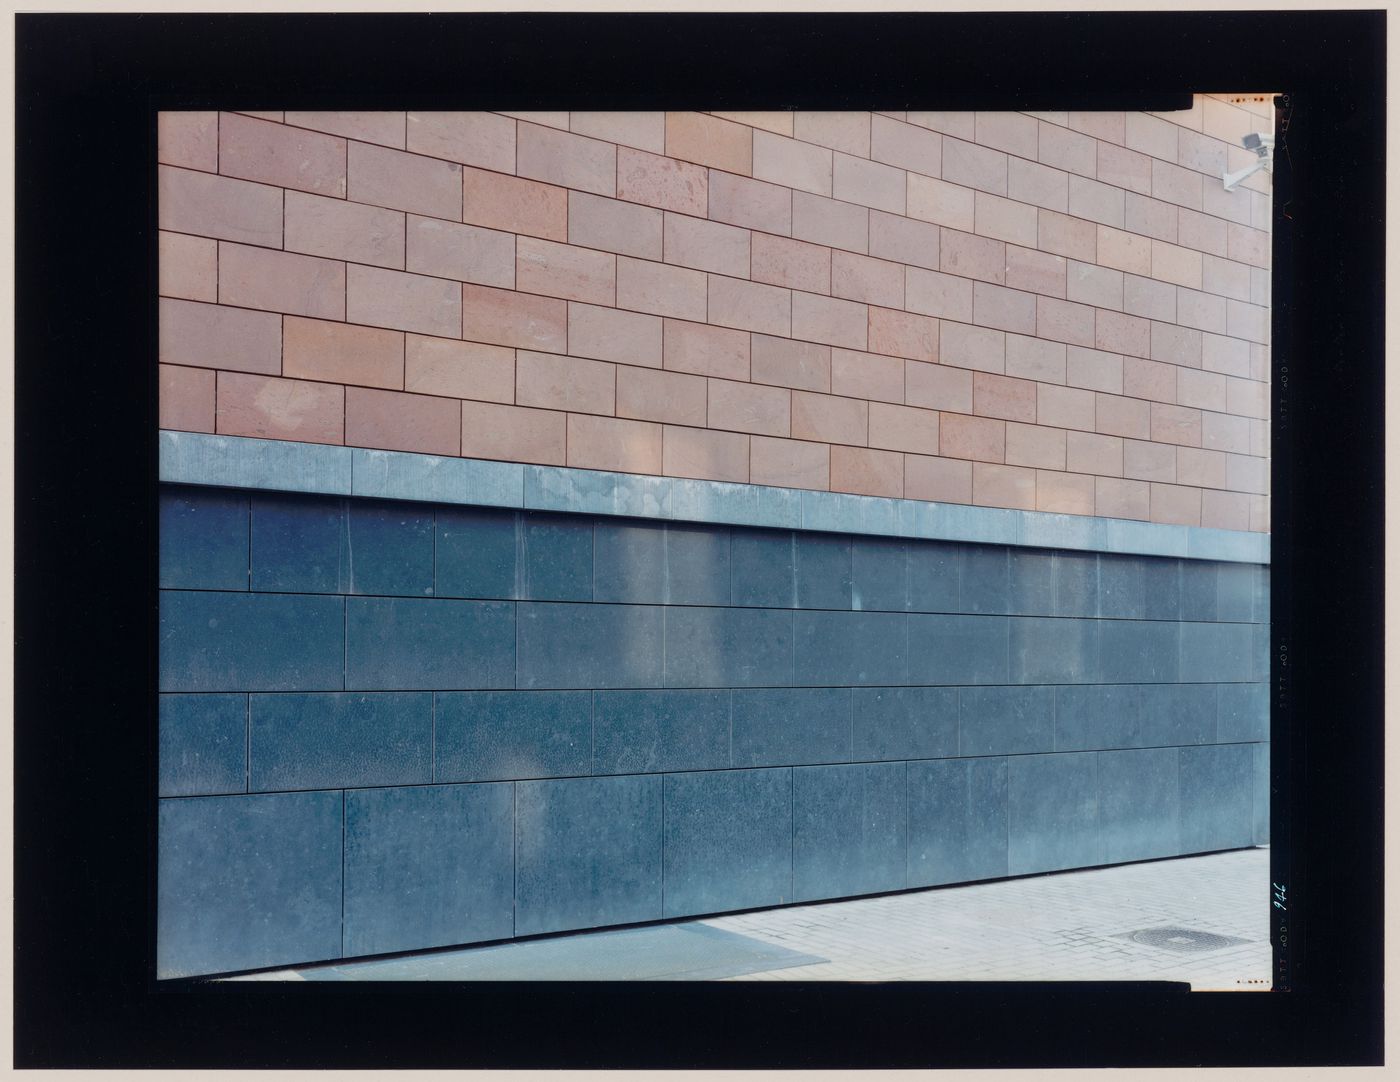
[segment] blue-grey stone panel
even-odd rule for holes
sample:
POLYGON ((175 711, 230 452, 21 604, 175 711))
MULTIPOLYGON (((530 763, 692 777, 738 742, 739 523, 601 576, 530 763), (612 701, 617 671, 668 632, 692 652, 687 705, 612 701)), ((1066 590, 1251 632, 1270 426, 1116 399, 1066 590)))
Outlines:
POLYGON ((1066 617, 1092 617, 1099 614, 1099 571, 1097 554, 1077 552, 1058 552, 1054 556, 1056 590, 1055 615, 1066 617))
MULTIPOLYGON (((1099 556, 1098 612, 1104 618, 1143 619, 1147 617, 1148 602, 1147 598, 1148 564, 1165 562, 1137 556, 1104 553, 1099 556)), ((1160 618, 1176 619, 1174 614, 1160 618)))
POLYGON ((1184 623, 1180 625, 1180 679, 1185 682, 1248 682, 1254 679, 1253 650, 1255 625, 1214 623, 1184 623))
POLYGON ((1179 618, 1184 621, 1213 621, 1217 619, 1218 603, 1218 586, 1217 563, 1199 560, 1182 560, 1181 565, 1181 602, 1179 618))
POLYGON ((672 605, 729 605, 731 596, 730 529, 722 526, 695 526, 672 522, 666 529, 667 585, 667 600, 672 605))
POLYGON ((822 686, 845 685, 891 685, 907 683, 907 616, 901 613, 836 611, 797 611, 794 615, 794 684, 822 686))
POLYGON ((1182 853, 1193 853, 1244 847, 1254 844, 1253 788, 1255 783, 1252 744, 1230 744, 1179 748, 1182 853))
POLYGON ((1098 819, 1098 790, 1095 754, 1072 753, 1014 756, 1009 759, 1009 834, 1008 873, 1018 875, 1102 864, 1098 819))
POLYGON ((548 514, 537 512, 524 512, 521 517, 518 560, 519 598, 546 601, 593 601, 593 520, 586 516, 548 514))
POLYGON ((348 689, 384 690, 494 689, 514 686, 516 663, 516 602, 500 601, 352 597, 346 599, 346 685, 348 689))
POLYGON ((594 739, 592 772, 599 775, 718 769, 730 766, 730 692, 726 690, 622 690, 594 693, 594 739))
POLYGON ((1055 751, 1077 751, 1150 746, 1156 742, 1147 733, 1142 686, 1129 684, 1113 685, 1064 685, 1056 688, 1055 751))
POLYGON ((513 599, 518 597, 517 578, 518 517, 515 512, 468 508, 439 508, 436 514, 435 567, 435 592, 437 596, 488 599, 513 599))
POLYGON ((1257 569, 1254 565, 1222 563, 1217 565, 1217 591, 1216 620, 1234 622, 1253 622, 1257 569))
POLYGON ((1142 742, 1150 746, 1178 746, 1210 743, 1215 739, 1216 717, 1215 688, 1205 684, 1158 684, 1141 686, 1142 742))
POLYGON ((1266 624, 1252 626, 1251 643, 1252 647, 1251 668, 1251 680, 1265 682, 1270 681, 1271 625, 1266 624))
POLYGON ((631 776, 516 782, 516 936, 661 919, 662 913, 662 776, 631 776))
POLYGON ((1003 614, 1010 612, 1009 565, 1009 551, 1005 546, 995 545, 966 544, 961 547, 959 566, 959 610, 968 613, 1003 614))
POLYGON ((513 792, 510 784, 424 786, 353 791, 346 794, 344 920, 344 955, 351 956, 421 949, 506 938, 513 934, 513 792))
POLYGON ((1218 712, 1215 741, 1223 743, 1268 741, 1270 733, 1270 719, 1269 712, 1270 686, 1264 683, 1249 684, 1222 684, 1218 686, 1218 712))
POLYGON ((353 489, 350 493, 356 496, 519 508, 522 504, 524 466, 517 463, 444 457, 412 453, 355 448, 347 450, 351 458, 353 489))
POLYGON ((737 767, 775 766, 845 762, 851 759, 851 688, 820 688, 738 689, 732 692, 732 762, 737 767))
POLYGON ((347 590, 345 528, 346 514, 345 501, 340 498, 258 494, 251 499, 251 589, 255 591, 313 593, 338 593, 347 590))
POLYGON ((232 691, 341 690, 344 682, 345 600, 339 596, 163 591, 160 597, 160 691, 232 691))
POLYGON ((337 791, 170 799, 160 801, 157 921, 157 977, 171 978, 332 959, 341 957, 342 794, 337 791))
POLYGON ((249 587, 249 500, 244 495, 222 491, 163 488, 160 493, 159 544, 159 584, 161 588, 247 591, 249 587))
POLYGON ((661 604, 667 602, 667 529, 664 523, 647 524, 620 520, 615 521, 599 520, 594 526, 593 583, 593 599, 599 602, 661 604))
POLYGON ((249 787, 251 791, 346 788, 387 785, 426 784, 432 780, 433 713, 430 693, 344 693, 252 695, 249 702, 249 787))
POLYGON ((795 605, 800 608, 849 610, 852 606, 852 539, 848 536, 803 532, 794 535, 794 551, 795 605))
POLYGON ((1098 753, 1099 815, 1103 862, 1114 863, 1172 856, 1180 852, 1180 815, 1177 748, 1154 748, 1139 750, 1106 751, 1098 753))
POLYGON ((1262 566, 1256 566, 1255 593, 1253 611, 1253 618, 1256 622, 1267 624, 1271 618, 1271 597, 1270 568, 1262 566))
POLYGON ((423 597, 432 596, 434 591, 434 526, 432 509, 409 503, 353 500, 349 501, 345 537, 345 555, 343 566, 347 593, 423 597))
POLYGON ((906 544, 903 540, 865 537, 856 537, 852 544, 852 574, 851 607, 855 609, 900 612, 909 609, 909 556, 906 544))
POLYGON ((793 612, 785 610, 672 607, 665 611, 665 684, 669 687, 743 687, 791 685, 793 673, 793 612))
POLYGON ((1270 743, 1256 743, 1251 745, 1253 754, 1253 840, 1255 845, 1267 845, 1270 839, 1271 786, 1270 743))
POLYGON ((247 696, 242 694, 214 694, 210 695, 161 695, 159 699, 159 795, 164 796, 186 796, 237 793, 246 789, 247 696))
POLYGON ((1182 560, 1142 558, 1145 596, 1144 615, 1147 619, 1176 621, 1181 618, 1182 602, 1182 560))
POLYGON ((881 761, 940 758, 958 755, 959 689, 950 687, 878 687, 852 689, 852 726, 853 758, 859 761, 881 761))
POLYGON ((1009 622, 1007 617, 913 614, 908 617, 908 683, 929 685, 1003 684, 1008 682, 1009 672, 1008 660, 1009 622))
POLYGON ((1014 548, 1009 553, 1009 585, 1010 595, 1009 612, 1020 615, 1050 616, 1056 613, 1055 555, 1045 550, 1014 548))
POLYGON ((1003 877, 1007 875, 1008 811, 1008 760, 1004 758, 967 758, 907 763, 908 837, 907 886, 918 887, 1003 877))
POLYGON ((593 703, 591 691, 483 691, 475 692, 443 692, 436 695, 436 780, 440 782, 477 782, 587 775, 590 771, 593 703))
POLYGON ((662 680, 663 608, 635 605, 597 605, 520 602, 519 607, 519 688, 594 689, 661 686, 662 680))
POLYGON ((731 603, 736 606, 790 608, 796 606, 795 545, 794 532, 746 529, 734 529, 731 536, 731 603))
POLYGON ((1176 682, 1179 669, 1178 624, 1169 622, 1154 621, 1104 620, 1099 622, 1100 650, 1099 679, 1106 683, 1153 683, 1176 682))
POLYGON ((852 896, 905 888, 906 839, 905 768, 903 762, 795 768, 792 775, 793 855, 793 896, 796 901, 852 896))
POLYGON ((664 776, 664 916, 675 917, 783 904, 792 901, 792 787, 790 768, 669 774, 664 776))
POLYGON ((909 541, 908 546, 908 575, 909 607, 911 611, 934 613, 955 613, 960 611, 959 603, 960 585, 964 546, 956 543, 931 541, 909 541))
POLYGON ((968 687, 961 690, 959 734, 959 755, 992 756, 1054 751, 1055 747, 1055 689, 1051 687, 968 687))
POLYGON ((349 494, 351 490, 351 449, 343 447, 196 433, 161 431, 159 438, 159 477, 162 482, 288 491, 349 494))
POLYGON ((1099 646, 1101 621, 1090 619, 1042 618, 1011 618, 1009 633, 1010 682, 1055 684, 1068 683, 1093 683, 1099 680, 1099 646))

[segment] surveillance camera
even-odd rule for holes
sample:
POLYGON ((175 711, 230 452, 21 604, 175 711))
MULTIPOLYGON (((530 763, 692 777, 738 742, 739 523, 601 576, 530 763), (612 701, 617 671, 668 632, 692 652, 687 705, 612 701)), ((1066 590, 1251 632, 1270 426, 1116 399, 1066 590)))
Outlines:
POLYGON ((1246 168, 1233 173, 1222 172, 1222 180, 1226 191, 1233 191, 1246 179, 1261 169, 1272 174, 1274 138, 1272 134, 1257 132, 1245 134, 1240 141, 1243 148, 1255 152, 1259 160, 1246 168))
POLYGON ((1262 158, 1267 156, 1274 144, 1274 139, 1272 135, 1265 133, 1250 133, 1243 136, 1241 142, 1244 149, 1253 151, 1262 158))

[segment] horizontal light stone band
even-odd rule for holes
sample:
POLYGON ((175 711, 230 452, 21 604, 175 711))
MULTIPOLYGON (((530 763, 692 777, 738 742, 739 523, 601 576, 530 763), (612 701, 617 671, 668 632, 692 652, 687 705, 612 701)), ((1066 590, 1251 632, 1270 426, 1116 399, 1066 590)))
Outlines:
POLYGON ((1254 563, 1269 563, 1269 535, 1261 533, 775 487, 535 465, 162 430, 160 434, 159 475, 162 482, 622 516, 678 521, 767 527, 1254 563))

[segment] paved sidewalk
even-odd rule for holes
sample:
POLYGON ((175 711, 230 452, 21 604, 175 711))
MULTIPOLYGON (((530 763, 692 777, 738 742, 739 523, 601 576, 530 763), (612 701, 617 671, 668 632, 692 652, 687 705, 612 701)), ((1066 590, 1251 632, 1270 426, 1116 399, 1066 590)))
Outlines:
POLYGON ((1267 990, 1270 986, 1268 849, 1264 848, 765 911, 669 924, 264 973, 233 979, 292 980, 728 979, 733 980, 1167 980, 1188 982, 1195 990, 1267 990))

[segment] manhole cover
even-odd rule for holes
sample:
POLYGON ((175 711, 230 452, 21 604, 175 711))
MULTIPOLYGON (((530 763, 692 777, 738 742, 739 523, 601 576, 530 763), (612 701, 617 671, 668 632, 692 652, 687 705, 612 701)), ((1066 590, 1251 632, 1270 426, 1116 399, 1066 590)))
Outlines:
POLYGON ((1142 929, 1122 934, 1118 937, 1146 945, 1181 952, 1206 952, 1248 942, 1243 939, 1190 929, 1171 927, 1142 929))

